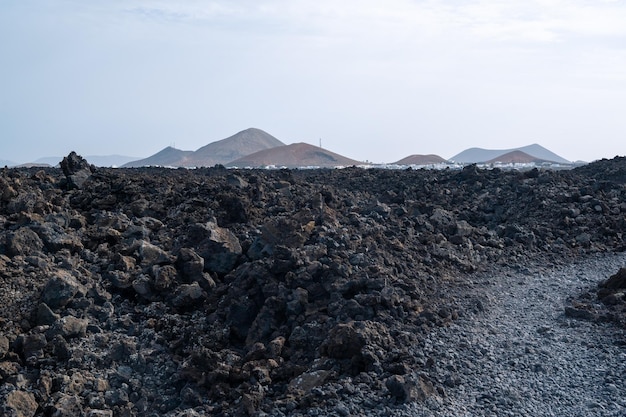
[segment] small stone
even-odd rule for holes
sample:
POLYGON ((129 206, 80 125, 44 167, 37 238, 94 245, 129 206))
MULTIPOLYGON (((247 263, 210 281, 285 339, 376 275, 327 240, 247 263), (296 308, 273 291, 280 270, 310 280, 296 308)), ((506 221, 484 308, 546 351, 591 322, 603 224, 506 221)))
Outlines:
POLYGON ((52 408, 52 416, 57 417, 73 417, 82 415, 82 406, 80 398, 78 396, 74 395, 61 394, 61 395, 52 408))
POLYGON ((9 339, 4 335, 0 335, 0 359, 1 359, 8 353, 10 344, 9 339))
POLYGON ((321 385, 328 379, 330 375, 330 371, 324 370, 316 370, 318 371, 313 371, 302 374, 290 381, 289 386, 289 391, 294 392, 300 391, 306 393, 311 391, 312 389, 321 385))
POLYGON ((67 316, 59 319, 48 332, 53 337, 58 334, 62 336, 67 339, 72 338, 81 337, 85 337, 88 324, 88 319, 79 319, 75 317, 71 316, 67 316))
POLYGON ((34 334, 23 337, 22 341, 22 345, 24 357, 28 362, 32 362, 42 358, 44 354, 43 349, 47 344, 46 338, 44 334, 34 334))
POLYGON ((406 377, 398 375, 393 375, 386 380, 385 385, 393 397, 400 402, 405 402, 421 401, 433 395, 435 391, 433 384, 422 376, 416 378, 412 377, 406 377))
POLYGON ((37 411, 38 405, 33 394, 25 391, 17 390, 7 394, 5 401, 5 407, 9 413, 13 412, 15 417, 33 417, 37 411))
POLYGON ((539 326, 537 329, 537 333, 544 335, 546 335, 552 332, 552 331, 551 327, 543 325, 544 326, 539 326))
POLYGON ((82 286, 69 272, 63 271, 56 271, 55 275, 48 281, 43 291, 42 297, 42 301, 54 310, 65 306, 72 300, 77 293, 82 292, 84 295, 86 292, 82 286))
POLYGON ((58 360, 63 361, 70 359, 72 355, 72 353, 68 343, 67 342, 64 337, 58 334, 53 337, 50 343, 52 346, 52 353, 56 356, 58 360))
POLYGON ((196 305, 200 303, 206 299, 207 295, 205 291, 201 288, 197 282, 190 284, 183 284, 175 291, 174 296, 172 300, 172 304, 177 307, 184 307, 196 305))
POLYGON ((350 411, 348 407, 344 404, 340 404, 336 406, 334 411, 341 416, 346 417, 350 415, 350 411))
POLYGON ((203 224, 199 223, 191 226, 188 235, 188 243, 196 248, 196 253, 204 259, 204 268, 209 271, 225 274, 231 271, 235 266, 242 252, 242 248, 238 239, 229 229, 220 227, 213 220, 203 224))
POLYGON ((158 265, 154 265, 151 270, 152 276, 154 277, 153 286, 156 291, 166 291, 176 281, 178 274, 177 270, 171 265, 160 266, 158 265))
POLYGON ((93 383, 93 389, 98 392, 104 392, 110 389, 109 384, 107 380, 102 378, 96 378, 93 383))
POLYGON ((152 294, 151 285, 151 279, 147 276, 142 274, 132 282, 132 286, 135 291, 141 296, 145 298, 149 298, 152 294))
POLYGON ((161 248, 146 241, 139 241, 137 250, 141 261, 141 265, 145 266, 157 264, 172 263, 175 261, 175 258, 161 248))
POLYGON ((42 302, 39 305, 37 309, 37 316, 36 320, 38 325, 51 325, 58 320, 60 316, 53 311, 46 303, 42 302))
POLYGON ((267 347, 268 356, 271 358, 275 359, 279 357, 280 357, 286 341, 285 337, 281 336, 280 336, 270 341, 267 347))
POLYGON ((8 254, 13 256, 18 255, 30 255, 40 251, 43 249, 44 245, 40 237, 31 229, 27 227, 22 227, 7 237, 8 254))

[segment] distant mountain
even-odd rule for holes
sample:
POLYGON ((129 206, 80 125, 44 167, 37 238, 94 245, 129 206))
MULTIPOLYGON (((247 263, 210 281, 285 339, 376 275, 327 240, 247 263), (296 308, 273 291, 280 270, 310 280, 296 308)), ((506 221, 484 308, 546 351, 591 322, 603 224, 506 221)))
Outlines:
POLYGON ((16 165, 16 163, 12 161, 6 160, 1 160, 0 158, 0 167, 10 166, 9 167, 16 165))
POLYGON ((487 162, 488 163, 514 164, 526 164, 535 163, 537 164, 547 162, 552 162, 541 159, 535 157, 524 152, 519 150, 516 150, 499 156, 487 162))
POLYGON ((13 166, 16 168, 33 168, 37 167, 46 168, 54 167, 55 166, 45 163, 40 163, 35 162, 31 163, 26 163, 13 166))
POLYGON ((295 143, 260 151, 228 163, 227 166, 244 168, 245 167, 258 167, 271 166, 292 168, 307 167, 331 167, 361 165, 364 163, 340 155, 319 147, 304 143, 295 143))
POLYGON ((394 163, 398 165, 426 165, 444 163, 448 161, 437 155, 430 154, 426 155, 422 155, 414 154, 416 155, 411 155, 400 160, 394 163))
POLYGON ((184 151, 168 146, 157 153, 145 159, 135 160, 122 165, 122 167, 126 168, 148 166, 184 166, 184 163, 189 156, 193 154, 193 151, 184 151))
POLYGON ((451 161, 462 163, 484 163, 495 159, 502 155, 515 151, 521 151, 529 155, 544 161, 566 164, 571 162, 537 144, 530 145, 518 148, 503 150, 493 150, 478 148, 470 148, 450 158, 451 161))
POLYGON ((260 129, 253 128, 249 128, 225 139, 213 142, 198 149, 186 160, 185 166, 213 166, 217 164, 225 164, 256 152, 286 145, 276 138, 260 129))
POLYGON ((120 155, 113 155, 97 156, 91 155, 93 156, 86 156, 85 158, 89 163, 94 165, 98 167, 120 167, 129 162, 137 160, 137 157, 133 157, 120 155))
POLYGON ((64 157, 42 157, 30 163, 24 165, 34 165, 51 166, 53 167, 59 164, 63 158, 64 157))
POLYGON ((125 164, 124 167, 156 166, 201 167, 214 166, 217 164, 226 164, 232 161, 261 150, 269 149, 280 146, 286 145, 271 135, 259 129, 253 128, 249 128, 225 139, 210 143, 202 147, 195 151, 184 151, 169 147, 166 148, 156 154, 144 159, 125 164))

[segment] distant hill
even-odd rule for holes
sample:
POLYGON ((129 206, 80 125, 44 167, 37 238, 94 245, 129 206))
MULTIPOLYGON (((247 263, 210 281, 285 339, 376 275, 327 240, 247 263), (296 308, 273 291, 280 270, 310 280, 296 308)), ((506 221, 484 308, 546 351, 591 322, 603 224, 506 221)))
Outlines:
POLYGON ((38 163, 34 162, 32 163, 28 163, 16 165, 13 166, 16 168, 36 168, 34 167, 47 168, 53 167, 55 166, 45 163, 38 163))
POLYGON ((253 128, 249 128, 225 139, 213 142, 198 149, 186 160, 185 166, 213 166, 217 164, 225 164, 256 152, 286 145, 276 138, 260 129, 253 128))
POLYGON ((183 151, 169 146, 147 158, 133 161, 122 165, 123 168, 139 167, 146 166, 183 166, 185 159, 193 153, 192 151, 183 151))
POLYGON ((546 162, 552 162, 541 159, 535 157, 524 152, 519 150, 514 150, 516 151, 509 152, 499 156, 491 160, 487 161, 487 163, 515 164, 527 164, 534 163, 538 164, 546 162))
POLYGON ((518 148, 503 150, 493 150, 478 148, 470 148, 450 158, 451 161, 462 163, 484 163, 495 159, 502 155, 515 151, 521 151, 536 158, 546 161, 558 163, 569 164, 569 161, 541 146, 537 144, 530 145, 518 148))
POLYGON ((437 155, 430 154, 426 155, 422 155, 414 154, 416 155, 411 155, 400 160, 394 163, 398 165, 426 165, 444 163, 448 161, 437 155))
POLYGON ((246 167, 257 167, 272 166, 292 168, 305 167, 331 167, 361 165, 364 163, 340 155, 319 147, 304 143, 296 143, 260 151, 231 162, 226 166, 243 168, 246 167))
POLYGON ((64 157, 42 157, 28 164, 29 165, 34 165, 51 166, 53 167, 59 164, 63 158, 64 157))
POLYGON ((98 167, 120 167, 127 163, 132 161, 137 160, 137 157, 126 156, 120 155, 109 155, 101 156, 93 155, 91 156, 86 156, 85 158, 89 163, 94 165, 98 167))
POLYGON ((133 161, 124 165, 124 167, 156 166, 201 167, 213 166, 217 164, 226 164, 232 161, 261 150, 270 149, 279 146, 284 146, 285 144, 271 135, 259 129, 253 128, 249 128, 225 139, 210 143, 202 147, 195 151, 184 151, 168 147, 149 157, 141 160, 133 161))
POLYGON ((0 160, 0 167, 11 166, 17 165, 16 164, 16 163, 12 161, 6 160, 0 160))

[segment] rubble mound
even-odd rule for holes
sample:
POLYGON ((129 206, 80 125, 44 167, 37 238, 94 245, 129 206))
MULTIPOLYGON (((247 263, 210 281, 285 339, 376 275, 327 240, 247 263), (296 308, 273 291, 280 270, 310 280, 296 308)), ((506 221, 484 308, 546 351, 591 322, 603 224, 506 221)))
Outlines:
POLYGON ((596 173, 622 171, 626 163, 621 159, 597 162, 579 171, 518 171, 482 170, 473 165, 459 171, 348 169, 338 170, 227 170, 222 167, 195 169, 94 169, 73 153, 58 168, 3 169, 0 179, 0 402, 4 415, 175 416, 212 415, 298 415, 315 406, 339 415, 361 414, 345 405, 380 411, 441 394, 443 389, 418 371, 429 364, 412 354, 433 328, 444 326, 464 313, 463 290, 473 273, 500 265, 522 268, 529 259, 558 264, 591 253, 624 250, 626 191, 622 182, 602 180, 596 173))

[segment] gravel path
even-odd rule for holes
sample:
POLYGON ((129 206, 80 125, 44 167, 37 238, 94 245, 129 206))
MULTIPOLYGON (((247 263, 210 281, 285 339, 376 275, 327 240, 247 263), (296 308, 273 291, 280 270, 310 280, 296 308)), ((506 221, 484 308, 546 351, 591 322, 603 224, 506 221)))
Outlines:
POLYGON ((612 324, 596 323, 568 318, 563 313, 566 299, 596 285, 626 264, 626 255, 601 255, 564 268, 526 267, 523 271, 484 275, 475 279, 474 294, 466 299, 477 307, 475 313, 465 314, 449 327, 435 330, 421 348, 431 367, 426 372, 446 386, 445 396, 432 399, 423 404, 413 404, 406 410, 409 415, 421 416, 626 416, 626 362, 625 331, 612 324))

